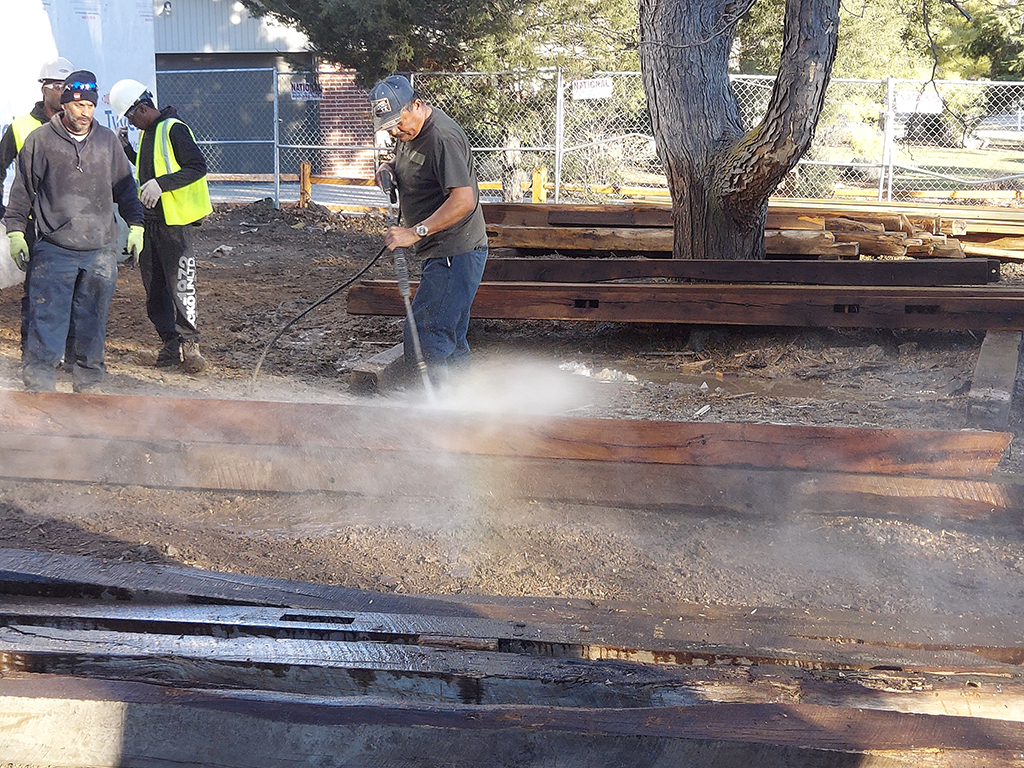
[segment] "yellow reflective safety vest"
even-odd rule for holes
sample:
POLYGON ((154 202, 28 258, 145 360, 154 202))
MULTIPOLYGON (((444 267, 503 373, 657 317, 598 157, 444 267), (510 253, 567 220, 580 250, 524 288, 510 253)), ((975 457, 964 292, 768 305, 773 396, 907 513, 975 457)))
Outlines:
MULTIPOLYGON (((192 223, 211 213, 213 209, 209 194, 207 179, 203 177, 179 189, 162 192, 161 203, 166 224, 171 225, 184 225, 192 223)), ((171 127, 177 123, 184 123, 176 118, 168 118, 158 122, 155 131, 153 151, 154 179, 178 171, 181 167, 174 155, 169 135, 171 127)), ((136 179, 138 182, 138 168, 136 168, 136 179)), ((186 124, 186 128, 192 136, 191 130, 186 124)))
POLYGON ((14 119, 10 125, 14 138, 16 151, 20 153, 26 139, 34 130, 43 124, 31 114, 27 114, 14 119))

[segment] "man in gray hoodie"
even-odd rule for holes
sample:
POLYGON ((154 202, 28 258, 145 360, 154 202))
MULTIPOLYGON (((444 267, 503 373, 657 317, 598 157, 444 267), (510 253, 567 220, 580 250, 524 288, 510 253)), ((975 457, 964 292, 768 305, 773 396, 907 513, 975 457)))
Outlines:
POLYGON ((98 94, 94 73, 78 70, 64 80, 60 100, 63 110, 28 136, 18 156, 17 169, 4 221, 10 240, 12 258, 24 269, 30 257, 25 237, 26 227, 34 225, 37 239, 32 251, 32 278, 29 286, 28 331, 22 363, 23 384, 29 391, 56 391, 56 369, 61 360, 70 322, 74 322, 73 388, 75 392, 96 392, 104 374, 105 333, 110 300, 116 287, 118 226, 115 217, 115 207, 129 226, 128 250, 136 257, 142 249, 144 213, 130 166, 114 132, 92 121, 98 94))

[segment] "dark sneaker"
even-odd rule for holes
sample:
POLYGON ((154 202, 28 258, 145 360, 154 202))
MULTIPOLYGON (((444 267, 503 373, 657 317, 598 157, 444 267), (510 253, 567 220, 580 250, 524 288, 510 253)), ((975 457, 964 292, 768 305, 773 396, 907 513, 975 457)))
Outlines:
POLYGON ((198 342, 184 341, 181 346, 182 360, 182 365, 185 371, 189 373, 198 373, 204 370, 207 366, 207 362, 200 352, 198 342))

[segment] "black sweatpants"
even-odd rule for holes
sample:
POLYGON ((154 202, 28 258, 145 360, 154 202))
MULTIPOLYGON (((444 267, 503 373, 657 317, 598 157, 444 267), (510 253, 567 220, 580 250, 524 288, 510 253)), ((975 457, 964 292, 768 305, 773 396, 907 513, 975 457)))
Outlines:
POLYGON ((140 256, 140 267, 147 298, 147 314, 164 344, 177 340, 198 342, 197 314, 196 263, 192 247, 192 225, 169 226, 161 220, 146 219, 144 246, 140 256))

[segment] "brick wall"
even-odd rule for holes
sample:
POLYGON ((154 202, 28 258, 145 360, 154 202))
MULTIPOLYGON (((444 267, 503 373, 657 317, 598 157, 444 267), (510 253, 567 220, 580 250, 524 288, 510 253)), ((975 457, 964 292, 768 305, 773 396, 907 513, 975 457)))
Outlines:
POLYGON ((320 124, 324 145, 337 145, 345 149, 336 150, 323 150, 322 175, 358 178, 372 178, 374 169, 372 148, 374 141, 368 92, 356 86, 356 77, 354 72, 321 65, 318 74, 322 95, 320 106, 320 124))

